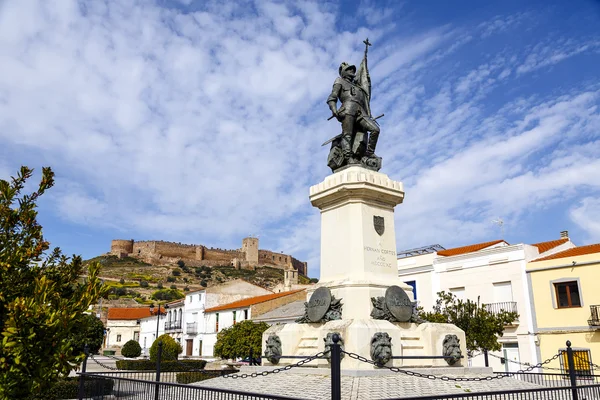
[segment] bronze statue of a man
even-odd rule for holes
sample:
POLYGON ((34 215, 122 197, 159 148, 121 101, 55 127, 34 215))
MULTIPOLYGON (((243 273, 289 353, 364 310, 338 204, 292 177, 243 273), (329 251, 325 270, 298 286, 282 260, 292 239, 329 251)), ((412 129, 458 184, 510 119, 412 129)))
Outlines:
POLYGON ((363 60, 358 70, 355 66, 344 62, 339 67, 339 77, 335 80, 330 96, 326 99, 333 116, 339 120, 342 126, 342 134, 331 140, 332 148, 328 163, 333 171, 345 165, 363 164, 367 168, 378 170, 381 166, 381 159, 374 154, 380 131, 380 127, 371 114, 370 106, 371 84, 367 66, 367 52, 369 44, 368 39, 364 42, 366 46, 363 60), (338 99, 341 103, 341 108, 337 108, 338 99))

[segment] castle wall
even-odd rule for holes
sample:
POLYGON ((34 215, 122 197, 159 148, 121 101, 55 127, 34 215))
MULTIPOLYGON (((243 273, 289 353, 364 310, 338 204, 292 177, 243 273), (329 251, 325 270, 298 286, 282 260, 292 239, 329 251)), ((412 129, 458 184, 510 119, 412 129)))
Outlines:
POLYGON ((165 257, 182 258, 186 258, 195 259, 196 255, 196 245, 183 244, 179 243, 165 242, 160 241, 156 243, 155 252, 165 257))
POLYGON ((111 245, 111 253, 119 256, 126 254, 142 259, 148 262, 159 261, 165 264, 173 264, 182 258, 188 266, 207 266, 230 265, 235 257, 240 260, 242 268, 253 267, 259 265, 265 265, 283 269, 293 267, 305 276, 307 272, 306 264, 289 255, 265 250, 258 250, 258 238, 245 238, 242 243, 242 249, 230 250, 218 248, 210 248, 200 245, 186 244, 162 241, 154 241, 112 240, 111 245))

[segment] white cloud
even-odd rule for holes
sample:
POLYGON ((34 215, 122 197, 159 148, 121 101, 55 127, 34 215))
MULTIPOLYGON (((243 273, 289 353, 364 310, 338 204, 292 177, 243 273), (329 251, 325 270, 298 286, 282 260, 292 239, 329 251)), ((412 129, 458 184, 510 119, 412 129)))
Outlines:
POLYGON ((588 243, 596 243, 600 242, 600 199, 593 197, 585 197, 575 206, 571 208, 569 214, 572 221, 576 223, 579 227, 585 231, 588 236, 585 241, 588 243))

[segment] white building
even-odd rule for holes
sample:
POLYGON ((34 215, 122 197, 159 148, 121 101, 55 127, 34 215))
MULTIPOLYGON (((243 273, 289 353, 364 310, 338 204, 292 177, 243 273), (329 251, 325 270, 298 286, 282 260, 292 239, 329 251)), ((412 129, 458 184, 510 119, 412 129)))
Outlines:
POLYGON ((204 324, 203 339, 203 346, 202 353, 207 357, 213 357, 218 332, 222 330, 230 327, 241 321, 248 320, 268 312, 280 306, 296 301, 305 300, 306 296, 305 289, 299 289, 286 292, 275 293, 243 299, 238 301, 205 309, 204 314, 205 320, 204 324))
MULTIPOLYGON (((450 249, 432 247, 430 253, 411 255, 406 252, 398 252, 409 256, 398 259, 399 276, 408 284, 413 286, 416 299, 425 311, 431 311, 440 291, 450 292, 460 299, 468 299, 485 304, 491 312, 503 310, 519 312, 519 319, 505 328, 504 336, 498 339, 503 349, 499 352, 490 352, 489 365, 496 371, 511 371, 520 369, 518 362, 539 363, 539 345, 531 334, 533 330, 533 316, 531 294, 526 276, 526 268, 527 262, 542 255, 548 255, 574 246, 565 233, 564 237, 558 240, 531 245, 525 244, 509 245, 505 240, 500 240, 450 249), (506 358, 515 362, 505 362, 506 358)), ((472 366, 484 366, 484 357, 480 355, 472 359, 472 366)))
POLYGON ((161 315, 159 321, 156 313, 157 307, 153 307, 153 312, 151 315, 149 307, 145 307, 148 311, 148 316, 140 320, 140 345, 142 349, 142 356, 149 356, 149 350, 157 335, 157 329, 158 331, 158 337, 165 333, 164 324, 166 313, 166 309, 161 306, 161 315))
POLYGON ((203 336, 202 334, 205 330, 204 326, 205 322, 204 313, 207 295, 205 290, 201 290, 199 291, 187 293, 185 298, 184 315, 184 319, 185 323, 184 328, 184 339, 185 343, 183 355, 189 357, 195 356, 199 357, 203 356, 202 348, 203 346, 203 336))
POLYGON ((107 316, 106 329, 106 334, 104 348, 119 350, 128 340, 134 340, 139 341, 142 333, 142 322, 150 316, 150 311, 148 307, 137 307, 135 308, 109 308, 107 316))

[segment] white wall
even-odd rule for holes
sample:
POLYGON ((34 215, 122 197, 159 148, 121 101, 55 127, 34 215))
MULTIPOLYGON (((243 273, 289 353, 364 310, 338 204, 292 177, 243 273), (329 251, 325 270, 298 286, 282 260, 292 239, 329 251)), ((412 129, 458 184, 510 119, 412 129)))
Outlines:
POLYGON ((128 341, 134 339, 135 332, 140 332, 140 326, 137 322, 137 320, 108 320, 106 325, 107 331, 107 336, 105 344, 105 348, 120 348, 128 341))
POLYGON ((217 312, 213 312, 205 314, 205 330, 203 336, 203 351, 202 349, 203 356, 209 357, 213 357, 214 353, 214 348, 217 338, 217 333, 223 330, 233 326, 234 315, 233 314, 235 311, 235 319, 237 324, 245 319, 244 311, 248 310, 247 320, 252 318, 250 306, 244 308, 229 310, 224 310, 217 312), (219 323, 217 332, 216 328, 217 314, 219 323))

